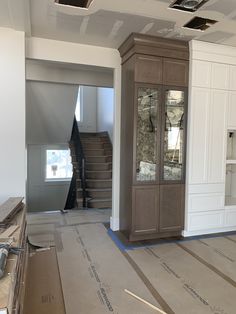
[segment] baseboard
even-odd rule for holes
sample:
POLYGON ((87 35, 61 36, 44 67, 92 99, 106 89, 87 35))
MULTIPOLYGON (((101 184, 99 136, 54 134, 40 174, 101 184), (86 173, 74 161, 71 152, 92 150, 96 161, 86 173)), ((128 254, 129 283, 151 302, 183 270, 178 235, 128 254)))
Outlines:
POLYGON ((203 235, 214 234, 220 234, 230 232, 236 232, 236 226, 234 227, 228 227, 220 228, 201 230, 188 231, 184 230, 182 233, 182 236, 185 237, 199 236, 203 235))
POLYGON ((110 229, 113 231, 119 231, 119 218, 116 218, 110 217, 110 229))

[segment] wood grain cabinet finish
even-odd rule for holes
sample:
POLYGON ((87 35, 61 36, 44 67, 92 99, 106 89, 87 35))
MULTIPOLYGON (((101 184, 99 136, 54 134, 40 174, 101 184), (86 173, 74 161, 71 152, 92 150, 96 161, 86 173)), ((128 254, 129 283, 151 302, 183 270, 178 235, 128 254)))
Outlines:
POLYGON ((135 70, 135 81, 138 82, 143 82, 153 84, 162 84, 162 58, 152 56, 142 55, 138 55, 137 57, 136 55, 136 60, 135 65, 136 63, 135 70))
POLYGON ((159 191, 156 185, 153 186, 133 187, 133 233, 137 234, 141 234, 154 233, 158 232, 159 218, 159 191))
POLYGON ((182 41, 166 39, 140 34, 132 34, 119 48, 122 59, 121 147, 120 170, 120 229, 127 237, 131 241, 180 236, 183 229, 185 177, 185 156, 187 101, 189 51, 188 44, 182 41))
POLYGON ((160 232, 175 231, 180 231, 183 229, 184 213, 185 186, 181 184, 177 184, 173 185, 161 185, 160 188, 160 232))
POLYGON ((163 58, 163 84, 165 85, 176 86, 180 86, 187 87, 188 85, 188 61, 184 60, 180 60, 167 58, 163 58))

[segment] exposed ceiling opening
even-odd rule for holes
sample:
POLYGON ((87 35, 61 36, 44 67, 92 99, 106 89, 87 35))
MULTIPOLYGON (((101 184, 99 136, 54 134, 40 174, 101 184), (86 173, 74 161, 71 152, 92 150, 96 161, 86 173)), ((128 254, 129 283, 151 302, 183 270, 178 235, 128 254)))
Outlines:
POLYGON ((190 12, 194 12, 196 11, 206 3, 210 0, 175 0, 170 6, 170 8, 178 10, 190 12))
POLYGON ((208 29, 208 28, 216 23, 218 21, 205 18, 199 17, 195 17, 192 19, 182 27, 187 28, 195 30, 204 31, 208 29))
POLYGON ((55 3, 63 5, 71 6, 81 8, 85 8, 87 9, 91 4, 93 0, 55 0, 55 3))

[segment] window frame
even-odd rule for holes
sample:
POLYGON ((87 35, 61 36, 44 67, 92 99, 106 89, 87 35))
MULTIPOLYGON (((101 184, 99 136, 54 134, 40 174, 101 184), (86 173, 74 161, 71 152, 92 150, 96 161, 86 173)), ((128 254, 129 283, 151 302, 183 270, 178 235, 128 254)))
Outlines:
POLYGON ((57 144, 59 145, 50 145, 44 146, 43 151, 43 164, 44 174, 43 179, 44 177, 44 182, 50 184, 57 183, 61 182, 62 184, 71 181, 73 174, 73 164, 72 167, 72 176, 67 178, 47 178, 47 151, 50 150, 59 150, 61 151, 66 150, 64 151, 68 150, 70 155, 70 147, 62 144, 57 144))

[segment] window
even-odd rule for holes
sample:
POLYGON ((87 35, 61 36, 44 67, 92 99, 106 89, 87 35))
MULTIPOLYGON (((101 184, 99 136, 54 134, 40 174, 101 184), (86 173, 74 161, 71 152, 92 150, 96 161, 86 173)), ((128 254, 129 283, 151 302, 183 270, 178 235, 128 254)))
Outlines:
POLYGON ((78 90, 77 100, 75 112, 76 119, 78 122, 82 122, 82 87, 79 87, 78 90))
POLYGON ((50 181, 51 180, 64 180, 71 179, 73 170, 72 169, 71 158, 69 149, 64 150, 54 149, 48 149, 50 150, 46 150, 46 180, 50 181))

